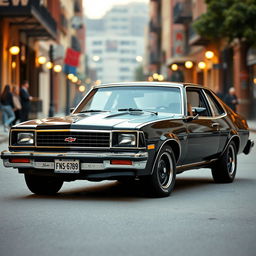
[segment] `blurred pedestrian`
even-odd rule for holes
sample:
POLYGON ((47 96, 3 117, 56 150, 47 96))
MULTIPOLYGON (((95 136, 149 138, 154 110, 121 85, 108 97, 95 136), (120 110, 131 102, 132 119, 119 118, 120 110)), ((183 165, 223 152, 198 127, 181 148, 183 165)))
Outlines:
POLYGON ((30 108, 30 102, 32 99, 28 91, 29 85, 28 81, 26 80, 22 83, 20 91, 20 97, 22 108, 20 114, 20 121, 23 122, 28 120, 29 118, 28 119, 30 108))
POLYGON ((215 92, 218 97, 223 100, 223 92, 222 94, 221 89, 220 91, 219 89, 215 92))
POLYGON ((13 101, 14 107, 15 119, 12 124, 13 125, 15 125, 18 120, 20 120, 20 113, 22 108, 20 99, 19 90, 18 86, 14 86, 13 89, 13 101))
POLYGON ((229 89, 229 93, 225 96, 224 100, 227 105, 233 110, 236 112, 236 107, 239 102, 238 103, 238 99, 236 95, 235 89, 236 88, 232 87, 229 89))
POLYGON ((15 115, 13 109, 14 108, 13 99, 11 91, 10 85, 6 85, 4 89, 0 98, 1 103, 2 107, 2 116, 4 128, 4 131, 7 132, 10 127, 11 124, 15 118, 15 115))

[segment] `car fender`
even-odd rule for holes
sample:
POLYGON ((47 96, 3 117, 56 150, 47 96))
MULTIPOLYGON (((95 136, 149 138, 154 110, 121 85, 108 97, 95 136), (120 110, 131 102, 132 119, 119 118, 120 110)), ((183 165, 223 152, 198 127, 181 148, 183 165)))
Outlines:
POLYGON ((237 153, 239 152, 240 140, 240 138, 237 133, 233 133, 232 135, 232 132, 227 140, 226 145, 225 145, 223 150, 221 154, 222 155, 224 154, 227 148, 231 142, 232 141, 234 140, 235 143, 237 148, 237 153))
POLYGON ((154 160, 152 167, 151 174, 152 174, 156 164, 157 159, 163 146, 168 145, 170 145, 173 149, 173 147, 177 147, 179 151, 178 153, 176 152, 174 152, 176 160, 176 164, 177 163, 180 157, 181 153, 181 146, 178 137, 173 134, 169 134, 169 135, 166 136, 166 135, 161 136, 160 141, 162 141, 162 142, 158 148, 154 160))

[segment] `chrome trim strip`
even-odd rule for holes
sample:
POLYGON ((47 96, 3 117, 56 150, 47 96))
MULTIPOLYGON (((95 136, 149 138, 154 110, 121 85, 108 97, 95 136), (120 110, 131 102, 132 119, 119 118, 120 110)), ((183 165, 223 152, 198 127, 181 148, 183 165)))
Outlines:
POLYGON ((205 164, 209 164, 213 162, 218 160, 217 157, 216 159, 212 159, 210 160, 198 162, 189 164, 181 165, 180 165, 175 168, 179 169, 186 168, 190 168, 203 165, 205 164))
POLYGON ((116 157, 120 158, 123 157, 142 158, 148 157, 148 152, 140 151, 135 153, 131 152, 100 152, 102 153, 96 152, 86 152, 80 153, 74 152, 67 152, 63 153, 59 152, 50 152, 52 153, 46 152, 11 152, 6 150, 1 153, 1 156, 8 157, 27 157, 32 156, 57 157, 68 157, 72 158, 81 157, 94 157, 99 158, 112 157, 116 157))

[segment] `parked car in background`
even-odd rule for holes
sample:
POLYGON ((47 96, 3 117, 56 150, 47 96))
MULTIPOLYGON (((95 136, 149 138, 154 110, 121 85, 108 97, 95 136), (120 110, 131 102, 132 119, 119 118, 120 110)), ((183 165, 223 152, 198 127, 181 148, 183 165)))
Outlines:
POLYGON ((174 83, 135 82, 129 83, 112 84, 97 86, 91 89, 69 116, 63 117, 57 117, 28 121, 12 127, 10 134, 9 150, 3 151, 1 157, 6 167, 18 168, 19 172, 24 174, 27 186, 35 194, 53 194, 59 191, 64 181, 71 181, 81 179, 93 181, 135 179, 144 184, 146 189, 154 196, 168 196, 174 189, 176 175, 190 169, 205 168, 211 168, 214 181, 218 183, 229 183, 234 180, 237 169, 237 154, 242 153, 248 154, 254 143, 249 138, 248 126, 246 120, 226 106, 211 90, 201 86, 190 84, 174 83))

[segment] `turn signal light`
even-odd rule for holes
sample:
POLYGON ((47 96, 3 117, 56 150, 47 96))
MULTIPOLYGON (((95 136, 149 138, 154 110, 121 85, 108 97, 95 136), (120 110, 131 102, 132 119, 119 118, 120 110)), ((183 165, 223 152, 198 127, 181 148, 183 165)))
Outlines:
POLYGON ((130 160, 112 160, 109 162, 113 165, 132 165, 132 161, 130 160))
POLYGON ((9 162, 14 163, 30 163, 30 159, 24 158, 13 158, 9 160, 11 161, 9 162))

